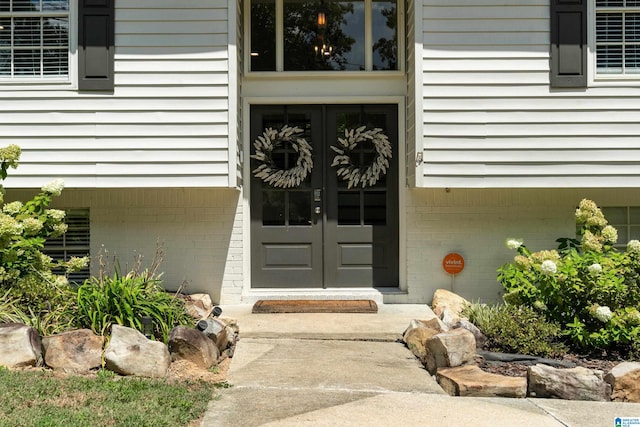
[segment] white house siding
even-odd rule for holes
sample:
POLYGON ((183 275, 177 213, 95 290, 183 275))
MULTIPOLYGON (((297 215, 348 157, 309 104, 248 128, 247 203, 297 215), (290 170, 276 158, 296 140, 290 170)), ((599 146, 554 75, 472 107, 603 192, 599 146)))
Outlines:
POLYGON ((236 178, 235 119, 236 98, 229 95, 237 92, 229 85, 236 80, 235 67, 231 67, 234 75, 230 77, 228 25, 235 21, 235 10, 229 15, 227 3, 204 0, 128 0, 116 2, 115 89, 113 93, 79 93, 75 90, 38 88, 33 90, 14 89, 0 83, 0 132, 3 144, 15 143, 23 148, 21 167, 6 184, 12 187, 38 187, 50 177, 63 177, 68 187, 234 187, 236 178))
MULTIPOLYGON (((416 48, 416 22, 419 27, 421 23, 416 16, 416 2, 411 0, 407 2, 407 9, 405 14, 406 26, 406 40, 405 44, 406 48, 407 87, 406 108, 406 130, 405 151, 406 155, 405 170, 406 181, 409 186, 416 186, 416 170, 414 163, 417 148, 416 139, 417 132, 416 122, 421 116, 420 112, 421 102, 416 103, 416 96, 417 88, 421 87, 416 77, 421 77, 421 61, 416 59, 416 52, 421 52, 422 50, 416 48)), ((421 9, 421 3, 417 4, 421 9)))
MULTIPOLYGON (((240 192, 234 189, 65 189, 60 197, 54 199, 54 206, 61 208, 88 208, 90 212, 92 275, 98 274, 98 255, 105 252, 111 260, 116 256, 123 272, 134 264, 136 256, 143 255, 143 265, 148 265, 154 256, 158 242, 162 242, 165 255, 159 271, 163 272, 163 284, 167 289, 175 290, 183 283, 187 284, 184 291, 188 293, 203 292, 209 293, 214 301, 222 303, 239 302, 243 283, 242 240, 242 213, 240 192)), ((7 192, 5 200, 25 200, 32 197, 35 191, 25 190, 7 192)))
POLYGON ((459 252, 465 258, 465 268, 455 279, 454 290, 469 300, 501 301, 502 286, 498 284, 496 269, 505 263, 512 261, 516 253, 505 246, 505 240, 510 237, 523 239, 528 248, 534 251, 557 248, 557 237, 575 237, 575 225, 574 212, 580 200, 585 197, 594 200, 600 206, 637 206, 640 199, 640 189, 453 189, 408 189, 406 199, 407 243, 407 294, 405 299, 394 297, 394 302, 430 303, 435 290, 439 288, 450 289, 452 282, 451 277, 443 270, 442 261, 445 255, 451 252, 459 252))
POLYGON ((640 186, 640 123, 638 119, 640 99, 637 87, 610 86, 571 90, 551 90, 549 84, 549 0, 424 0, 422 37, 423 41, 423 81, 422 94, 424 163, 421 169, 424 187, 632 187, 640 186))

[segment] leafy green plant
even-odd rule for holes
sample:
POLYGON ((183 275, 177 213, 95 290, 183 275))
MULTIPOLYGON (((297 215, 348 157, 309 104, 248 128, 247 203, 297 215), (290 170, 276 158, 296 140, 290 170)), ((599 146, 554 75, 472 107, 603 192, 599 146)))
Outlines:
MULTIPOLYGON (((42 252, 46 239, 63 234, 68 229, 64 222, 65 211, 49 208, 53 198, 60 195, 64 186, 62 180, 55 180, 42 187, 40 192, 27 202, 15 201, 4 203, 4 190, 0 184, 0 202, 2 206, 0 213, 0 293, 2 297, 0 304, 0 319, 19 321, 35 327, 43 334, 58 332, 70 324, 70 319, 66 316, 64 308, 67 304, 70 288, 66 275, 59 275, 52 272, 59 269, 68 273, 80 270, 88 264, 89 258, 73 258, 66 262, 54 260, 42 252)), ((4 180, 8 175, 8 168, 17 168, 21 150, 15 144, 0 149, 0 179, 4 180)))
POLYGON ((562 341, 562 330, 557 324, 547 321, 543 316, 527 306, 499 305, 487 305, 474 303, 463 310, 462 315, 466 317, 480 329, 488 339, 486 349, 493 351, 519 353, 538 356, 554 356, 564 354, 567 350, 562 341))
POLYGON ((514 261, 498 268, 498 279, 506 290, 504 300, 510 304, 534 308, 548 320, 561 324, 573 344, 586 350, 605 349, 616 347, 628 347, 640 339, 640 242, 636 240, 629 241, 626 251, 622 252, 614 248, 618 238, 616 229, 609 225, 602 212, 593 201, 584 199, 580 203, 575 215, 581 239, 564 238, 558 239, 558 250, 544 250, 532 253, 521 240, 507 239, 507 246, 517 251, 514 261))
MULTIPOLYGON (((153 336, 167 342, 171 329, 178 325, 189 325, 193 323, 193 319, 186 313, 182 299, 168 293, 162 288, 160 277, 156 273, 161 253, 157 252, 151 268, 140 270, 140 261, 128 274, 120 275, 118 267, 110 276, 101 271, 98 277, 91 277, 76 289, 76 301, 74 312, 77 325, 81 327, 86 327, 101 335, 107 334, 112 324, 117 324, 135 329, 144 333, 143 317, 149 317, 153 326, 153 336)), ((104 266, 101 260, 100 265, 104 266)))

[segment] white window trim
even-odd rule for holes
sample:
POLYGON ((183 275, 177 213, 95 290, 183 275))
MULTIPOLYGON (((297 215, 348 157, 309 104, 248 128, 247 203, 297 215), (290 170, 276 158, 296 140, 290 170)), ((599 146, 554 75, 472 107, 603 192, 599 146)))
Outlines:
MULTIPOLYGON (((342 71, 338 70, 318 71, 284 71, 284 26, 283 22, 284 6, 284 0, 275 0, 276 12, 276 71, 250 71, 251 57, 251 0, 244 0, 244 75, 249 77, 290 78, 323 76, 332 77, 340 76, 340 78, 351 76, 359 78, 365 78, 369 76, 399 75, 404 73, 404 40, 405 36, 404 29, 405 22, 404 7, 404 2, 400 0, 396 1, 397 12, 398 66, 398 70, 384 70, 376 71, 372 70, 373 58, 373 49, 365 49, 365 61, 366 71, 342 71)), ((372 46, 372 0, 364 0, 365 4, 365 46, 372 46)))
POLYGON ((68 77, 63 78, 57 77, 31 79, 33 78, 0 78, 0 92, 9 91, 36 90, 68 90, 77 88, 77 83, 78 67, 77 60, 78 54, 77 50, 78 0, 69 0, 69 52, 68 77))
POLYGON ((589 1, 587 6, 588 14, 588 57, 587 76, 590 87, 625 86, 632 86, 636 87, 640 81, 640 74, 636 75, 614 75, 616 74, 607 75, 603 74, 597 75, 596 50, 596 12, 595 1, 589 1))

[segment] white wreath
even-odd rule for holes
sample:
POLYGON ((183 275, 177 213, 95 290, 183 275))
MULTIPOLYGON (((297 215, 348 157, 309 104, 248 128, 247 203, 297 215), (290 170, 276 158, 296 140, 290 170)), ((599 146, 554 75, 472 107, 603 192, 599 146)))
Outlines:
POLYGON ((304 131, 300 128, 286 125, 278 131, 272 128, 268 128, 264 130, 263 134, 254 141, 255 154, 250 156, 255 159, 260 163, 258 167, 252 171, 255 177, 260 179, 264 182, 278 188, 291 188, 299 186, 306 178, 313 168, 312 151, 311 145, 302 137, 304 131), (289 142, 290 146, 299 154, 294 167, 287 169, 282 169, 277 166, 273 160, 272 155, 274 150, 281 146, 285 142, 289 142))
POLYGON ((366 126, 362 126, 355 129, 346 129, 344 138, 338 138, 339 146, 331 146, 331 149, 337 153, 331 165, 333 167, 337 167, 337 176, 344 181, 347 181, 349 189, 355 186, 362 186, 362 188, 375 185, 381 177, 385 175, 389 166, 389 161, 392 156, 392 147, 388 137, 383 133, 382 129, 378 128, 366 130, 366 126), (372 163, 365 166, 355 164, 352 159, 352 154, 357 145, 369 141, 374 145, 376 152, 376 156, 372 163))

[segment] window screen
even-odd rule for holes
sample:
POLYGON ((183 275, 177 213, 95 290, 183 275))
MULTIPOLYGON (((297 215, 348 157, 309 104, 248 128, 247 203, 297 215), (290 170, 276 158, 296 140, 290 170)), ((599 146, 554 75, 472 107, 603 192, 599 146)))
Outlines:
POLYGON ((68 77, 69 71, 69 0, 0 0, 0 80, 5 79, 38 79, 68 77))
POLYGON ((635 75, 640 74, 640 0, 596 0, 596 17, 595 24, 596 46, 596 67, 598 75, 635 75))

